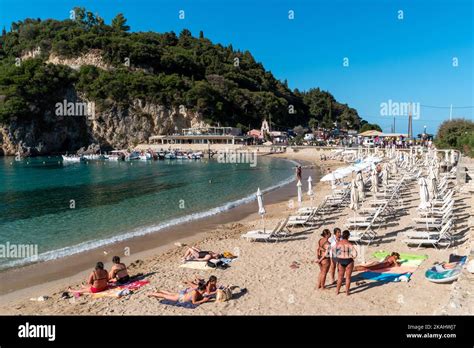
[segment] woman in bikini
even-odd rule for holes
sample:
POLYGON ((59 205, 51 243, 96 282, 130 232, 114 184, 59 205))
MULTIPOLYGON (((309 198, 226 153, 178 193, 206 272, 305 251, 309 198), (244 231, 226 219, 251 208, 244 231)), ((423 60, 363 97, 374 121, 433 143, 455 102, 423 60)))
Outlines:
POLYGON ((94 270, 90 275, 87 282, 89 286, 84 286, 82 289, 76 290, 69 288, 69 291, 77 294, 88 293, 97 293, 105 290, 108 288, 109 274, 104 268, 103 262, 97 262, 96 266, 94 270))
POLYGON ((336 244, 333 250, 333 254, 337 256, 338 262, 338 277, 336 289, 336 294, 339 294, 343 279, 345 276, 346 295, 350 295, 349 294, 351 279, 351 275, 354 267, 354 260, 357 256, 357 252, 353 245, 349 241, 350 232, 347 230, 342 231, 342 239, 338 242, 336 244))
POLYGON ((380 269, 400 266, 400 262, 398 261, 400 257, 399 253, 395 252, 391 252, 393 253, 389 256, 385 257, 384 261, 378 262, 377 261, 362 265, 358 265, 354 267, 353 271, 367 271, 380 269))
POLYGON ((113 261, 113 265, 109 274, 109 277, 111 282, 115 282, 119 284, 124 284, 128 282, 129 282, 130 278, 125 264, 120 262, 120 258, 118 256, 114 256, 112 260, 113 261))
POLYGON ((193 289, 194 288, 188 288, 181 290, 177 293, 170 292, 162 290, 148 294, 149 297, 155 297, 161 299, 166 299, 171 301, 175 301, 181 303, 191 303, 195 305, 198 305, 209 301, 211 299, 208 297, 204 297, 206 290, 206 283, 200 283, 197 288, 193 289))
POLYGON ((217 259, 221 258, 221 255, 217 253, 210 251, 203 251, 196 247, 189 247, 184 256, 183 261, 208 261, 212 259, 217 259))
POLYGON ((186 285, 191 288, 195 288, 199 286, 199 284, 204 283, 205 283, 206 287, 205 295, 207 296, 211 296, 216 294, 218 288, 217 285, 217 277, 213 275, 211 275, 206 283, 204 279, 203 279, 196 277, 194 281, 188 281, 184 283, 186 285))
POLYGON ((325 288, 326 277, 329 270, 330 264, 330 255, 329 257, 330 244, 328 240, 331 235, 330 231, 328 229, 324 229, 321 235, 322 238, 318 241, 317 254, 317 258, 316 262, 320 265, 320 271, 318 279, 317 289, 321 289, 324 290, 325 288))

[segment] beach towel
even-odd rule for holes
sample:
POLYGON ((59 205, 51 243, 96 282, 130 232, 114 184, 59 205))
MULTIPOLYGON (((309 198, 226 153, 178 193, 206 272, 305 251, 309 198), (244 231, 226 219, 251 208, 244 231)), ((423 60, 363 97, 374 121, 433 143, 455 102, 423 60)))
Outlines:
POLYGON ((211 270, 215 269, 208 266, 207 265, 207 261, 189 261, 180 265, 179 268, 185 268, 197 270, 211 270))
MULTIPOLYGON (((401 265, 397 266, 362 272, 356 276, 368 280, 387 282, 397 282, 401 280, 408 281, 414 272, 418 269, 422 262, 429 257, 425 255, 407 254, 401 253, 399 261, 401 265)), ((378 251, 373 254, 373 257, 381 261, 387 256, 389 256, 391 253, 384 251, 378 251)))
POLYGON ((185 308, 190 309, 194 309, 198 307, 198 305, 193 304, 189 302, 183 302, 173 301, 165 299, 164 299, 159 302, 162 304, 172 306, 185 308))
POLYGON ((91 294, 94 299, 98 298, 109 297, 117 298, 130 293, 130 291, 139 289, 145 285, 149 284, 149 280, 138 280, 126 284, 115 286, 109 286, 109 289, 98 293, 91 294), (124 291, 124 290, 128 290, 129 291, 124 291))

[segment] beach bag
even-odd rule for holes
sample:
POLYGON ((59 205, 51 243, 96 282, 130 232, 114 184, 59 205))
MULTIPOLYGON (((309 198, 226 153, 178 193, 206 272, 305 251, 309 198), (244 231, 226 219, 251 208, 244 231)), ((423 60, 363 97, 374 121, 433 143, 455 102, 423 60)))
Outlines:
POLYGON ((232 297, 232 291, 228 288, 224 288, 222 289, 218 289, 216 293, 216 302, 225 302, 231 299, 232 297))
POLYGON ((208 267, 221 269, 223 270, 228 268, 229 267, 227 264, 220 260, 210 260, 206 262, 208 267))
POLYGON ((232 259, 237 257, 228 251, 226 251, 223 253, 223 257, 225 258, 232 259))

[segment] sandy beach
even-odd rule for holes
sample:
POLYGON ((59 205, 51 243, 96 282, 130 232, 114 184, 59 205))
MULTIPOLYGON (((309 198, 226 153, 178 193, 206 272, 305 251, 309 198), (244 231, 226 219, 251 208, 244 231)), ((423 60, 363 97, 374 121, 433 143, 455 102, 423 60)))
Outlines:
MULTIPOLYGON (((277 242, 250 242, 241 238, 242 233, 263 227, 255 202, 220 215, 203 223, 190 234, 177 227, 159 241, 147 238, 147 247, 123 259, 132 274, 143 273, 151 283, 124 297, 92 299, 89 295, 63 300, 60 295, 70 286, 78 287, 90 272, 98 257, 109 260, 123 245, 107 248, 107 258, 96 250, 86 255, 82 254, 67 261, 76 264, 66 276, 59 265, 50 268, 45 264, 34 265, 38 277, 30 288, 18 283, 22 290, 4 291, 0 299, 0 314, 17 315, 35 314, 72 315, 333 315, 379 315, 424 314, 429 315, 452 314, 472 314, 474 310, 472 295, 474 275, 464 270, 458 281, 451 284, 433 284, 424 279, 424 272, 435 262, 446 261, 451 253, 469 255, 472 248, 472 234, 473 196, 468 192, 456 191, 456 231, 468 231, 464 242, 448 249, 410 248, 401 242, 400 232, 406 231, 412 223, 419 201, 417 184, 410 185, 410 193, 402 203, 408 212, 382 228, 378 232, 382 237, 363 249, 362 257, 369 262, 373 253, 380 250, 419 254, 428 256, 408 282, 377 282, 368 280, 352 284, 351 296, 337 295, 333 286, 323 291, 315 289, 319 268, 314 262, 316 246, 323 228, 344 228, 345 220, 354 213, 347 207, 325 217, 320 226, 297 230, 277 242), (159 289, 177 291, 184 288, 183 281, 193 279, 196 275, 207 279, 211 274, 217 276, 219 284, 239 286, 248 289, 246 293, 224 303, 206 303, 194 309, 163 305, 157 300, 146 297, 148 292, 159 289), (178 268, 187 246, 175 246, 177 242, 219 252, 228 251, 238 256, 227 270, 197 270, 178 268), (29 300, 40 296, 49 296, 48 300, 40 302, 29 300), (289 267, 296 263, 298 267, 289 267)), ((297 210, 295 182, 275 192, 264 195, 267 229, 297 210)), ((298 161, 308 167, 315 166, 323 172, 344 165, 341 161, 320 161, 318 152, 312 148, 276 155, 298 161)), ((315 205, 331 192, 330 184, 315 181, 315 205)), ((308 174, 318 175, 313 169, 303 168, 304 180, 308 174)), ((303 205, 309 205, 310 201, 305 194, 303 205)), ((110 269, 109 261, 105 268, 110 269)))

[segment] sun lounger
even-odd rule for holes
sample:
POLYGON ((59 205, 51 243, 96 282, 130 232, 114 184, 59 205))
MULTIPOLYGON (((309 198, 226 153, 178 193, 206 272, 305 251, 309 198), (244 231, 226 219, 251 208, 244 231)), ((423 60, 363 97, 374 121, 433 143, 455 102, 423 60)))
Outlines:
POLYGON ((258 230, 250 231, 242 235, 241 238, 247 239, 249 241, 251 240, 256 241, 260 240, 267 241, 286 235, 287 234, 283 231, 285 230, 288 219, 287 217, 285 220, 279 221, 273 230, 266 231, 260 230, 258 230))
POLYGON ((410 245, 417 245, 417 249, 418 248, 423 245, 433 245, 436 249, 438 245, 443 246, 449 247, 451 243, 451 238, 450 231, 454 225, 451 219, 443 225, 442 229, 438 232, 431 231, 427 230, 421 231, 411 231, 403 233, 404 236, 408 238, 402 240, 405 244, 410 245))

